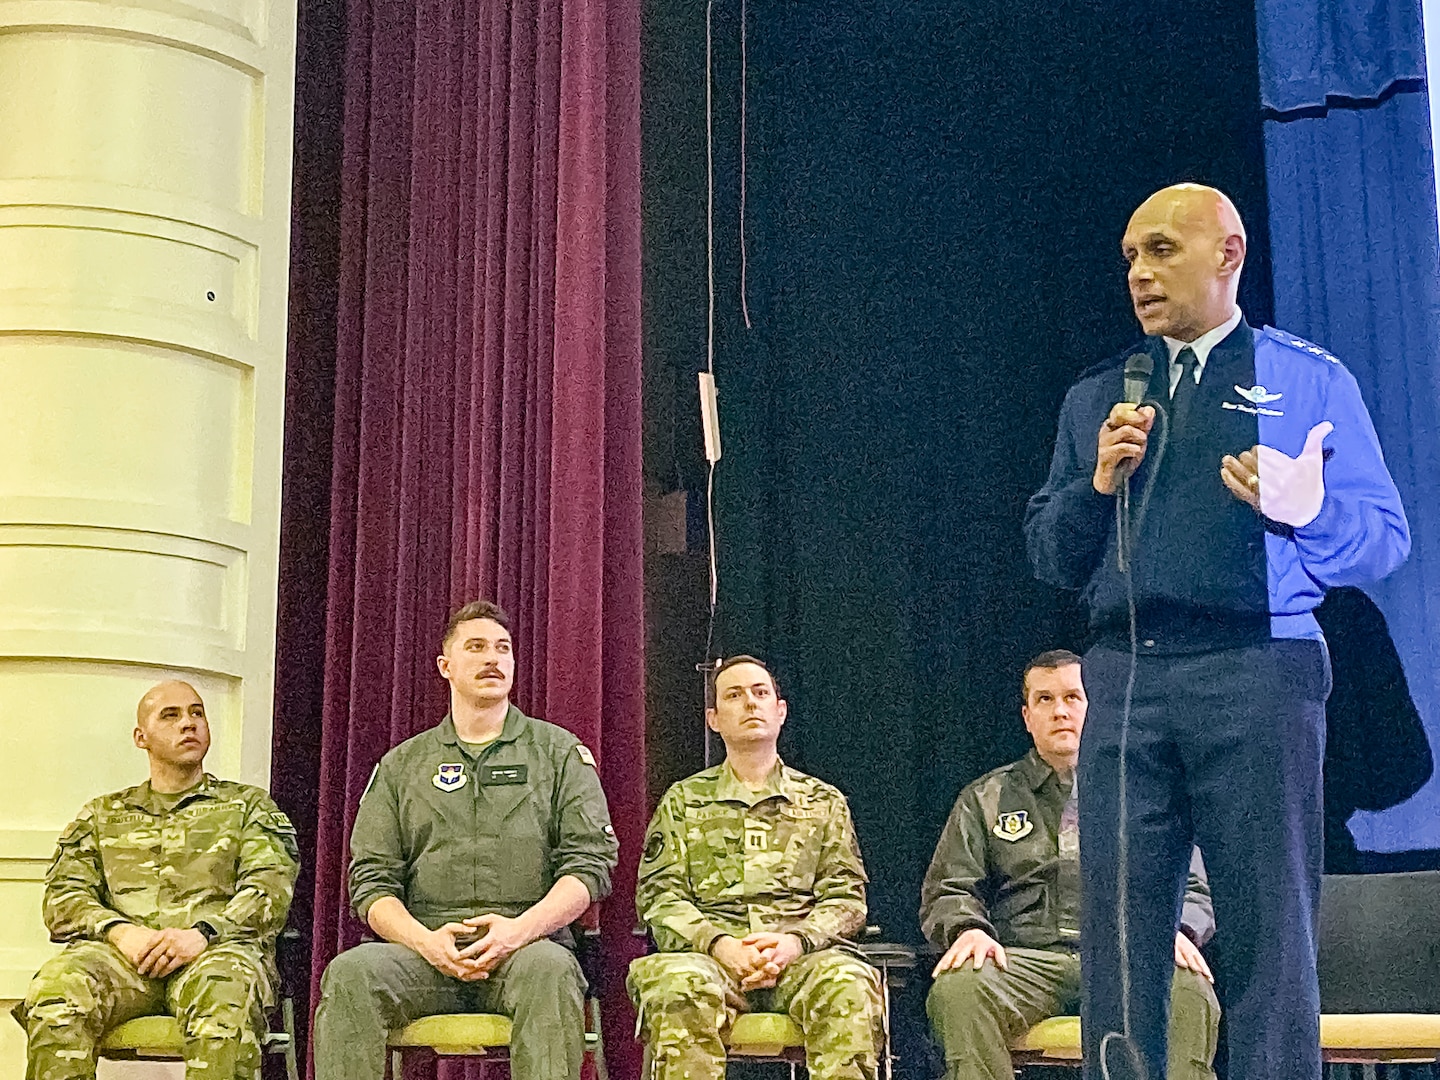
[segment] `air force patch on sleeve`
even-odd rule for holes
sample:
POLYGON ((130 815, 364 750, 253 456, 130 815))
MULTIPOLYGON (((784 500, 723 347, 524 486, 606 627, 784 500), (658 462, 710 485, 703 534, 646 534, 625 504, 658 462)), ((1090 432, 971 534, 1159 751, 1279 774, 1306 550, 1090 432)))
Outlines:
POLYGON ((1033 831, 1034 825, 1028 818, 1028 813, 1024 810, 1011 812, 1001 813, 992 831, 995 836, 1002 840, 1012 842, 1017 841, 1027 836, 1033 831))
POLYGON ((657 860, 664 851, 665 841, 663 834, 658 830, 651 833, 646 842, 643 854, 643 860, 648 863, 657 860))

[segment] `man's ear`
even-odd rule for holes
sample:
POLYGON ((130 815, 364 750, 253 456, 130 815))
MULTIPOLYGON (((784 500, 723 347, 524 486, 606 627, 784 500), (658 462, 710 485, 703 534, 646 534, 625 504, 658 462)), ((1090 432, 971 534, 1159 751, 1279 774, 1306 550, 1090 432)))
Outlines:
POLYGON ((717 718, 716 710, 713 708, 707 708, 705 711, 705 717, 707 725, 709 729, 718 733, 717 718))
POLYGON ((132 731, 132 739, 135 746, 143 750, 148 749, 146 735, 142 727, 137 724, 132 731))
POLYGON ((777 711, 779 720, 782 726, 788 717, 788 702, 781 698, 777 703, 777 711))
POLYGON ((1220 250, 1220 273, 1233 275, 1240 272, 1245 258, 1246 247, 1244 239, 1237 234, 1230 234, 1223 241, 1220 250))
POLYGON ((448 678, 449 670, 449 665, 447 656, 442 653, 436 656, 436 661, 437 669, 442 678, 448 678))

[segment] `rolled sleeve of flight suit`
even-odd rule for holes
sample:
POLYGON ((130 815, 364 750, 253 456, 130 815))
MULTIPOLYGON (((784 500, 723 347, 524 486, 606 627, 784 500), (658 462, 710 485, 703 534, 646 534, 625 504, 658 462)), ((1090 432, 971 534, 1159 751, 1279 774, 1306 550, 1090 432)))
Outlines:
POLYGON ((1214 935, 1216 924, 1207 874, 1199 847, 1194 847, 1192 852, 1181 918, 1181 930, 1198 947, 1204 947, 1214 935))
POLYGON ((554 827, 557 840, 552 852, 552 876, 556 880, 563 876, 574 876, 586 886, 592 902, 605 898, 611 892, 611 873, 618 860, 618 845, 610 819, 606 800, 596 767, 588 762, 589 751, 576 742, 557 765, 558 777, 554 827))
POLYGON ((403 849, 396 788, 388 757, 378 764, 360 801, 352 831, 348 885, 352 907, 357 917, 368 924, 368 911, 375 901, 384 897, 393 897, 404 901, 407 866, 403 849))

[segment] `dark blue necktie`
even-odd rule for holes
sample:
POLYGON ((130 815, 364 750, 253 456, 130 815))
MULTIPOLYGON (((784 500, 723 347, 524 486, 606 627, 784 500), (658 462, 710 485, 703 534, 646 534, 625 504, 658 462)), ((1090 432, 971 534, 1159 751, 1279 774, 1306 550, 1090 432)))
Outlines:
POLYGON ((1193 349, 1186 345, 1175 359, 1181 366, 1180 378, 1172 397, 1170 424, 1172 437, 1178 435, 1184 428, 1193 398, 1197 389, 1195 374, 1198 363, 1198 359, 1193 349))

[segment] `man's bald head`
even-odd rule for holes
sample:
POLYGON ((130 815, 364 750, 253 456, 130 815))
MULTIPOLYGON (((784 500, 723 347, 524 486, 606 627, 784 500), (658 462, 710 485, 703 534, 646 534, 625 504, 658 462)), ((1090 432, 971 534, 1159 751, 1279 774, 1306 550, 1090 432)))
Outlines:
POLYGON ((1164 188, 1147 198, 1133 213, 1122 241, 1122 251, 1130 267, 1128 281, 1135 312, 1146 333, 1191 341, 1228 319, 1233 311, 1246 249, 1246 235, 1242 221, 1231 200, 1221 191, 1204 185, 1185 183, 1164 188))
POLYGON ((180 680, 169 680, 152 687, 141 699, 137 707, 137 721, 132 736, 135 745, 146 752, 150 761, 151 781, 157 791, 182 791, 199 779, 211 740, 204 704, 197 691, 189 684, 180 680))
POLYGON ((1233 203, 1226 194, 1212 187, 1191 183, 1180 183, 1163 188, 1148 197, 1132 215, 1131 224, 1138 218, 1146 220, 1171 220, 1183 223, 1184 227, 1215 236, 1238 235, 1243 242, 1246 238, 1243 224, 1233 203))
POLYGON ((198 703, 203 707, 203 701, 197 691, 188 683, 181 680, 167 680, 153 686, 141 697, 137 707, 137 724, 143 724, 167 705, 189 706, 193 703, 198 703))

